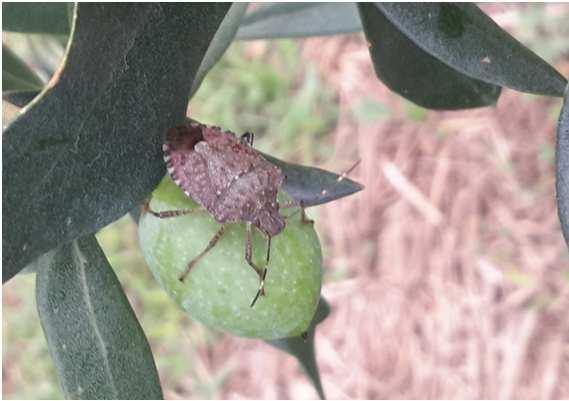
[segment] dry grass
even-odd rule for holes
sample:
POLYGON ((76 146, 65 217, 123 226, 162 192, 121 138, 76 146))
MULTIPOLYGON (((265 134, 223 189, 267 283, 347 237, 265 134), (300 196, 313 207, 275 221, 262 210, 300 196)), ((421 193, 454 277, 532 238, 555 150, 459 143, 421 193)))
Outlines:
MULTIPOLYGON (((358 37, 339 39, 311 39, 304 43, 304 57, 318 64, 322 74, 339 92, 340 120, 334 136, 337 162, 363 160, 353 176, 367 187, 363 193, 321 208, 317 225, 326 245, 327 277, 346 275, 350 278, 326 284, 322 293, 333 305, 333 313, 317 333, 318 359, 329 398, 569 398, 569 260, 558 222, 555 201, 553 150, 555 138, 555 118, 551 116, 561 102, 505 91, 497 107, 463 112, 427 113, 421 122, 410 122, 408 105, 375 80, 366 47, 358 37), (353 120, 352 105, 371 98, 390 109, 390 118, 366 124, 353 120)), ((316 395, 306 380, 290 380, 301 375, 295 362, 262 344, 226 337, 224 344, 209 355, 210 369, 229 364, 235 369, 223 395, 228 398, 312 398, 316 395)))

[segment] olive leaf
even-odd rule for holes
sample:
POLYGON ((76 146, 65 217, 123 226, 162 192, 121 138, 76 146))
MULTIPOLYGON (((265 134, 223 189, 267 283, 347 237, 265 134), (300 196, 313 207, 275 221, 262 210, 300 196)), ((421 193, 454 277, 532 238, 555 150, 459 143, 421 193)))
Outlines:
POLYGON ((407 37, 423 50, 454 69, 468 76, 491 84, 509 88, 524 92, 552 96, 563 96, 567 80, 550 65, 502 29, 473 3, 372 3, 382 14, 407 37))
POLYGON ((36 90, 42 88, 44 84, 40 78, 27 66, 25 62, 18 57, 12 50, 3 44, 2 47, 2 91, 36 90))
POLYGON ((285 180, 283 186, 283 190, 292 197, 295 202, 302 203, 305 207, 314 206, 333 201, 350 195, 360 191, 364 188, 362 185, 350 179, 328 171, 319 168, 299 165, 286 162, 269 155, 262 153, 263 157, 272 163, 280 167, 285 175, 285 180))
POLYGON ((314 338, 317 325, 327 318, 330 313, 330 306, 324 298, 321 298, 318 305, 315 315, 310 325, 305 338, 299 337, 295 337, 266 341, 271 345, 294 356, 299 361, 308 377, 309 377, 321 399, 325 399, 325 393, 322 385, 318 367, 315 356, 315 342, 314 338))
POLYGON ((183 120, 193 78, 211 41, 229 6, 225 4, 200 5, 147 3, 142 5, 126 4, 117 5, 80 3, 76 8, 71 41, 65 59, 65 63, 39 98, 8 126, 3 135, 3 167, 11 173, 3 175, 3 281, 8 280, 27 264, 49 250, 76 238, 94 232, 127 213, 154 189, 164 174, 164 166, 161 155, 162 136, 165 131, 183 120))
POLYGON ((569 85, 565 93, 564 104, 560 115, 557 134, 557 144, 556 153, 557 157, 556 164, 556 188, 557 194, 558 212, 564 237, 569 247, 569 85))
POLYGON ((203 80, 207 74, 221 58, 229 46, 233 41, 242 18, 248 8, 248 3, 233 3, 227 13, 213 39, 212 40, 196 74, 195 75, 191 90, 191 97, 195 94, 199 88, 203 80))
POLYGON ((261 6, 245 16, 237 34, 237 39, 245 40, 319 36, 361 31, 362 27, 358 16, 357 9, 354 3, 274 3, 261 6))
MULTIPOLYGON (((259 152, 266 160, 278 166, 284 174, 285 178, 282 189, 298 204, 302 203, 306 207, 315 206, 336 200, 350 195, 360 191, 364 188, 362 185, 346 177, 315 167, 305 166, 286 162, 263 152, 259 152)), ((194 119, 187 117, 185 123, 202 123, 194 119)))
POLYGON ((89 235, 62 246, 47 258, 42 258, 46 263, 37 270, 37 303, 41 322, 66 399, 162 399, 162 393, 159 378, 148 342, 117 278, 93 235, 89 235))
POLYGON ((48 266, 51 262, 54 257, 57 253, 57 248, 49 251, 41 255, 37 258, 31 262, 18 272, 18 274, 29 274, 38 273, 40 269, 44 266, 48 266))
POLYGON ((2 4, 2 23, 4 31, 9 31, 25 33, 41 33, 63 35, 68 35, 71 29, 71 25, 69 15, 72 9, 73 3, 58 3, 54 2, 46 3, 26 3, 8 2, 2 4))
MULTIPOLYGON (((371 3, 362 3, 358 5, 375 71, 379 79, 393 91, 424 108, 449 110, 479 107, 494 104, 497 100, 501 91, 500 87, 471 78, 457 71, 431 55, 409 38, 380 11, 379 7, 371 3)), ((423 6, 414 5, 419 8, 423 6)))

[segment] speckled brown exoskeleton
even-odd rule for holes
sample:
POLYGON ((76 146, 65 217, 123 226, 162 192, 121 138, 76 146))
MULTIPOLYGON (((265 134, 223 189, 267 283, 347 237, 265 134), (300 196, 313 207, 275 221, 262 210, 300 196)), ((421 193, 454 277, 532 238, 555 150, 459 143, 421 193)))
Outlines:
MULTIPOLYGON (((254 134, 246 133, 239 138, 232 132, 194 122, 189 122, 168 130, 163 150, 168 171, 172 179, 185 193, 199 204, 217 221, 222 225, 203 251, 189 263, 180 280, 184 280, 191 270, 216 244, 224 233, 227 223, 245 222, 247 226, 247 234, 245 248, 245 259, 258 275, 260 280, 259 289, 251 304, 253 306, 260 295, 264 295, 264 289, 267 267, 257 266, 252 259, 252 231, 254 226, 264 234, 268 241, 266 260, 267 266, 270 258, 271 237, 278 235, 286 226, 285 216, 280 215, 277 194, 283 183, 285 176, 279 167, 269 162, 257 151, 252 147, 254 134)), ((193 209, 163 211, 157 212, 151 210, 147 207, 148 212, 159 218, 167 218, 185 215, 197 211, 193 209)), ((301 218, 304 222, 313 223, 306 218, 301 202, 301 218)))

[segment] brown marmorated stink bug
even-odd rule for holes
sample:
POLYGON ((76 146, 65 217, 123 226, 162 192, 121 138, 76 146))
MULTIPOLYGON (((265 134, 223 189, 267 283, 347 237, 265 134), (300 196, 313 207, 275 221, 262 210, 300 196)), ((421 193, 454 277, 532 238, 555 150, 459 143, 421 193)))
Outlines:
MULTIPOLYGON (((227 223, 245 222, 247 226, 247 234, 245 248, 245 259, 258 275, 260 280, 259 289, 251 304, 253 306, 260 295, 264 295, 264 287, 270 255, 270 246, 271 238, 279 234, 285 227, 285 217, 279 214, 279 207, 300 206, 302 222, 313 223, 305 217, 303 205, 291 204, 279 205, 277 194, 283 183, 285 176, 279 167, 269 162, 253 147, 253 134, 246 133, 240 137, 229 131, 225 131, 218 127, 207 126, 196 122, 189 122, 168 130, 163 148, 164 156, 169 174, 173 180, 185 193, 199 204, 218 222, 222 225, 203 251, 189 262, 186 269, 179 278, 182 282, 193 268, 216 244, 224 233, 227 223), (252 232, 254 226, 267 236, 268 243, 265 267, 257 266, 252 259, 252 232)), ((198 211, 194 209, 173 210, 154 212, 147 206, 147 211, 158 218, 167 218, 185 215, 198 211)))

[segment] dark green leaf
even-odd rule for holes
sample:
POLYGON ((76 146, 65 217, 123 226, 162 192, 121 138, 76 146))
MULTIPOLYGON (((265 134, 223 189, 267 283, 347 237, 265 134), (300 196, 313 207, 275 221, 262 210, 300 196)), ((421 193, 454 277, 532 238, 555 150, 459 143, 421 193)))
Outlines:
POLYGON ((2 90, 5 91, 33 90, 41 89, 43 86, 43 82, 16 54, 3 44, 2 49, 2 90))
POLYGON ((360 184, 347 178, 340 179, 340 175, 317 168, 288 163, 263 153, 263 155, 269 162, 273 163, 282 169, 286 177, 282 189, 298 203, 302 202, 304 206, 313 206, 329 202, 355 193, 361 191, 364 187, 360 184))
POLYGON ((470 3, 375 3, 376 7, 400 30, 417 45, 430 54, 456 70, 470 77, 499 86, 507 87, 524 92, 553 96, 563 96, 567 80, 550 65, 503 30, 474 4, 470 3))
POLYGON ((2 23, 4 31, 10 31, 26 33, 40 33, 68 35, 71 27, 69 15, 69 6, 74 3, 53 3, 2 3, 2 23))
POLYGON ((485 106, 496 103, 502 88, 469 77, 453 69, 429 54, 407 37, 372 3, 361 3, 359 7, 361 18, 370 48, 370 52, 376 73, 379 79, 392 90, 409 100, 425 108, 452 110, 485 106))
POLYGON ((318 367, 315 356, 315 343, 314 338, 316 326, 326 318, 330 312, 330 307, 324 298, 321 298, 315 315, 308 331, 305 339, 298 337, 267 341, 271 345, 290 354, 296 358, 305 370, 305 372, 312 382, 321 399, 325 399, 325 394, 322 386, 318 367))
POLYGON ((36 90, 22 90, 20 91, 8 91, 2 93, 2 99, 16 106, 21 108, 26 106, 30 102, 40 93, 36 90))
MULTIPOLYGON (((341 179, 340 175, 315 167, 304 166, 286 162, 264 153, 260 152, 266 160, 278 166, 282 170, 286 177, 283 186, 283 190, 295 201, 299 203, 302 202, 306 207, 319 205, 345 197, 360 191, 364 188, 362 185, 345 177, 341 179)), ((186 118, 186 123, 196 122, 202 124, 198 121, 190 118, 186 118)))
POLYGON ((356 7, 354 3, 273 3, 275 4, 264 5, 249 14, 244 18, 237 34, 237 39, 249 40, 254 39, 268 39, 298 37, 320 36, 361 31, 362 27, 358 16, 356 7))
POLYGON ((233 3, 226 15, 223 21, 211 42, 198 70, 193 81, 191 92, 191 97, 198 90, 203 80, 209 71, 221 58, 233 40, 240 24, 241 20, 247 9, 248 3, 233 3))
POLYGON ((49 250, 76 238, 94 232, 120 217, 137 205, 156 187, 165 172, 161 153, 162 135, 168 128, 183 122, 192 81, 210 42, 229 6, 225 4, 200 5, 147 3, 143 5, 119 5, 80 3, 76 8, 75 24, 65 63, 50 87, 5 130, 3 137, 3 168, 11 173, 3 175, 3 281, 8 280, 27 264, 49 250))
POLYGON ((162 399, 162 391, 150 347, 144 334, 116 276, 107 261, 94 236, 88 236, 62 246, 55 254, 49 263, 39 269, 37 277, 37 304, 41 321, 66 399, 162 399))
POLYGON ((44 266, 48 266, 51 262, 51 261, 57 253, 57 249, 54 249, 47 252, 34 260, 23 268, 18 274, 31 274, 36 273, 44 266))
POLYGON ((557 174, 556 188, 557 194, 558 212, 562 230, 567 244, 569 247, 569 85, 566 89, 564 103, 559 120, 557 136, 556 163, 557 174))

